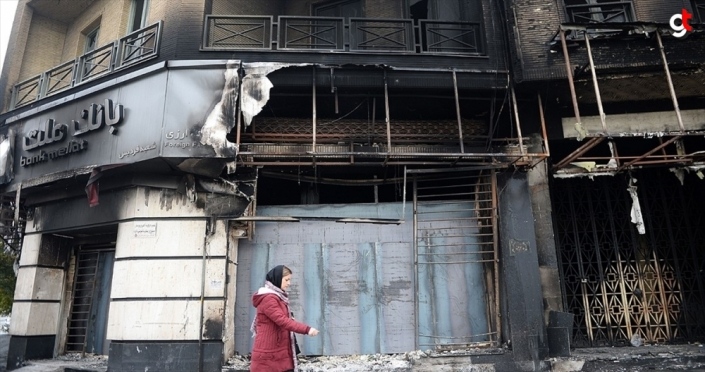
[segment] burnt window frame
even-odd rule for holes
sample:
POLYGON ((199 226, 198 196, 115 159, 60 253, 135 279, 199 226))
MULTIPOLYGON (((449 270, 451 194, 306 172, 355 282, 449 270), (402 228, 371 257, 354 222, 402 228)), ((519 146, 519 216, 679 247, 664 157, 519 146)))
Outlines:
POLYGON ((594 23, 604 24, 615 23, 625 23, 634 22, 637 20, 634 1, 633 0, 613 1, 587 0, 563 0, 563 5, 565 13, 566 19, 569 23, 587 24, 594 23), (600 11, 589 11, 592 15, 602 14, 603 18, 610 10, 602 10, 603 7, 608 7, 610 6, 623 6, 627 7, 624 12, 625 20, 615 21, 608 21, 592 19, 588 22, 580 20, 576 20, 574 14, 570 9, 581 8, 600 8, 600 11))

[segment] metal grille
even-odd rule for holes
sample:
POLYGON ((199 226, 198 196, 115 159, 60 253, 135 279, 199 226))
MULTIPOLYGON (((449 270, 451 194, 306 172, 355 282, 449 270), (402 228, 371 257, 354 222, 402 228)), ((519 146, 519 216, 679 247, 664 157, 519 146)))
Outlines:
POLYGON ((432 347, 438 350, 479 346, 497 346, 499 341, 497 310, 497 247, 495 182, 493 175, 460 173, 439 175, 437 177, 414 180, 414 226, 417 279, 417 344, 424 350, 432 347))
MULTIPOLYGON (((255 118, 247 133, 242 134, 245 141, 260 142, 311 142, 313 129, 311 119, 289 118, 264 118, 255 118)), ((344 119, 328 122, 324 119, 319 119, 316 129, 316 138, 318 143, 336 143, 343 141, 386 142, 386 125, 383 121, 375 123, 367 120, 344 119)), ((409 121, 391 121, 390 128, 393 143, 406 142, 424 143, 433 142, 457 142, 459 137, 457 120, 409 121)), ((469 139, 473 137, 484 136, 488 130, 485 122, 463 119, 462 128, 464 138, 469 139)))
POLYGON ((705 226, 705 220, 698 211, 704 208, 701 182, 694 177, 681 186, 673 175, 641 172, 635 175, 638 180, 638 194, 647 233, 641 236, 630 221, 632 201, 627 190, 627 181, 622 177, 604 177, 593 180, 556 180, 553 190, 557 246, 561 257, 561 271, 566 308, 575 314, 573 345, 581 346, 627 345, 635 333, 647 342, 657 343, 703 339, 705 328, 705 315, 702 309, 705 304, 705 253, 704 234, 700 226, 705 226))
POLYGON ((80 252, 77 258, 77 266, 73 289, 73 299, 70 314, 66 347, 67 351, 81 352, 84 353, 86 348, 86 339, 91 320, 90 318, 93 302, 99 263, 99 252, 96 251, 80 252))

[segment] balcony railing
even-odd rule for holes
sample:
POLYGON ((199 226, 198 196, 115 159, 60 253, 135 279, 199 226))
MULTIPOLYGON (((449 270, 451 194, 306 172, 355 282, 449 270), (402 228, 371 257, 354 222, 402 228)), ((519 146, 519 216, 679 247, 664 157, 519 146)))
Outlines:
POLYGON ((605 23, 630 22, 634 20, 634 15, 631 1, 624 1, 620 2, 603 2, 591 4, 566 5, 566 8, 570 22, 581 23, 605 23))
POLYGON ((53 68, 17 84, 13 87, 11 109, 18 108, 34 102, 80 84, 159 56, 158 55, 162 23, 160 22, 135 31, 112 43, 103 46, 53 68))
POLYGON ((337 52, 423 53, 432 54, 466 54, 483 55, 484 45, 480 24, 469 22, 449 22, 430 20, 421 20, 417 26, 411 19, 394 19, 319 17, 279 16, 276 22, 272 16, 234 16, 206 15, 203 45, 204 50, 222 51, 243 50, 271 50, 337 52))

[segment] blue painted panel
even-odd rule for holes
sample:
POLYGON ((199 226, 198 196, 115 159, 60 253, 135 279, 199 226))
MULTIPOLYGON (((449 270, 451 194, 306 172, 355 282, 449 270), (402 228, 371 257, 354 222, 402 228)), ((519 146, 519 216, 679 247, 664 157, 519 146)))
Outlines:
MULTIPOLYGON (((291 308, 296 318, 322 331, 319 337, 297 336, 303 352, 309 355, 333 355, 367 353, 392 353, 413 350, 415 346, 413 275, 414 277, 411 211, 407 208, 407 223, 398 225, 348 224, 325 221, 305 221, 298 223, 257 222, 255 238, 251 241, 239 241, 236 310, 236 350, 242 354, 250 353, 252 341, 249 329, 254 314, 250 296, 263 283, 266 272, 277 264, 284 264, 292 268, 294 274, 290 290, 291 308)), ((372 217, 401 219, 402 204, 398 203, 384 204, 324 205, 315 206, 259 207, 257 213, 261 216, 372 217)))
MULTIPOLYGON (((319 329, 322 333, 317 337, 297 336, 305 355, 334 355, 408 352, 417 348, 416 310, 414 302, 414 260, 412 210, 407 204, 405 222, 401 225, 347 224, 319 220, 294 223, 257 222, 256 235, 252 241, 240 240, 238 262, 235 345, 240 354, 249 354, 252 344, 249 328, 255 313, 249 296, 263 283, 266 272, 278 263, 292 267, 294 274, 290 290, 291 308, 296 318, 319 329)), ((420 302, 419 315, 425 319, 418 324, 428 328, 429 334, 436 334, 438 329, 444 330, 445 337, 467 336, 473 333, 486 333, 486 322, 461 317, 485 308, 485 292, 481 267, 465 268, 452 265, 434 269, 437 273, 419 270, 420 302), (433 320, 439 311, 445 312, 440 329, 433 320)), ((402 203, 259 207, 256 214, 263 216, 357 217, 401 218, 402 203)), ((446 231, 439 230, 428 240, 436 242, 451 241, 456 238, 445 238, 446 231)), ((454 211, 468 206, 451 204, 449 215, 464 215, 462 211, 454 211)))
POLYGON ((482 255, 476 253, 484 249, 476 235, 481 232, 474 218, 474 202, 465 202, 436 204, 430 203, 419 204, 419 232, 418 239, 419 261, 418 273, 419 281, 419 327, 418 347, 424 350, 439 345, 486 341, 489 330, 487 319, 487 302, 482 263, 468 262, 482 259, 482 255))

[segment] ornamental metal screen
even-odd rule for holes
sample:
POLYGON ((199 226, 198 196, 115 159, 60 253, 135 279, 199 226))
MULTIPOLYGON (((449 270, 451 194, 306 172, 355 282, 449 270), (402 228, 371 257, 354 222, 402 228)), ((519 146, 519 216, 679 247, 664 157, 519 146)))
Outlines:
POLYGON ((639 234, 631 220, 632 198, 627 190, 629 176, 599 177, 594 180, 585 179, 555 180, 552 189, 557 245, 560 257, 562 280, 566 310, 575 314, 573 346, 628 345, 635 333, 648 343, 680 342, 705 339, 705 333, 705 235, 705 219, 702 213, 705 203, 703 182, 694 175, 686 175, 682 186, 672 172, 664 171, 640 171, 635 174, 639 204, 644 217, 645 234, 639 234))

